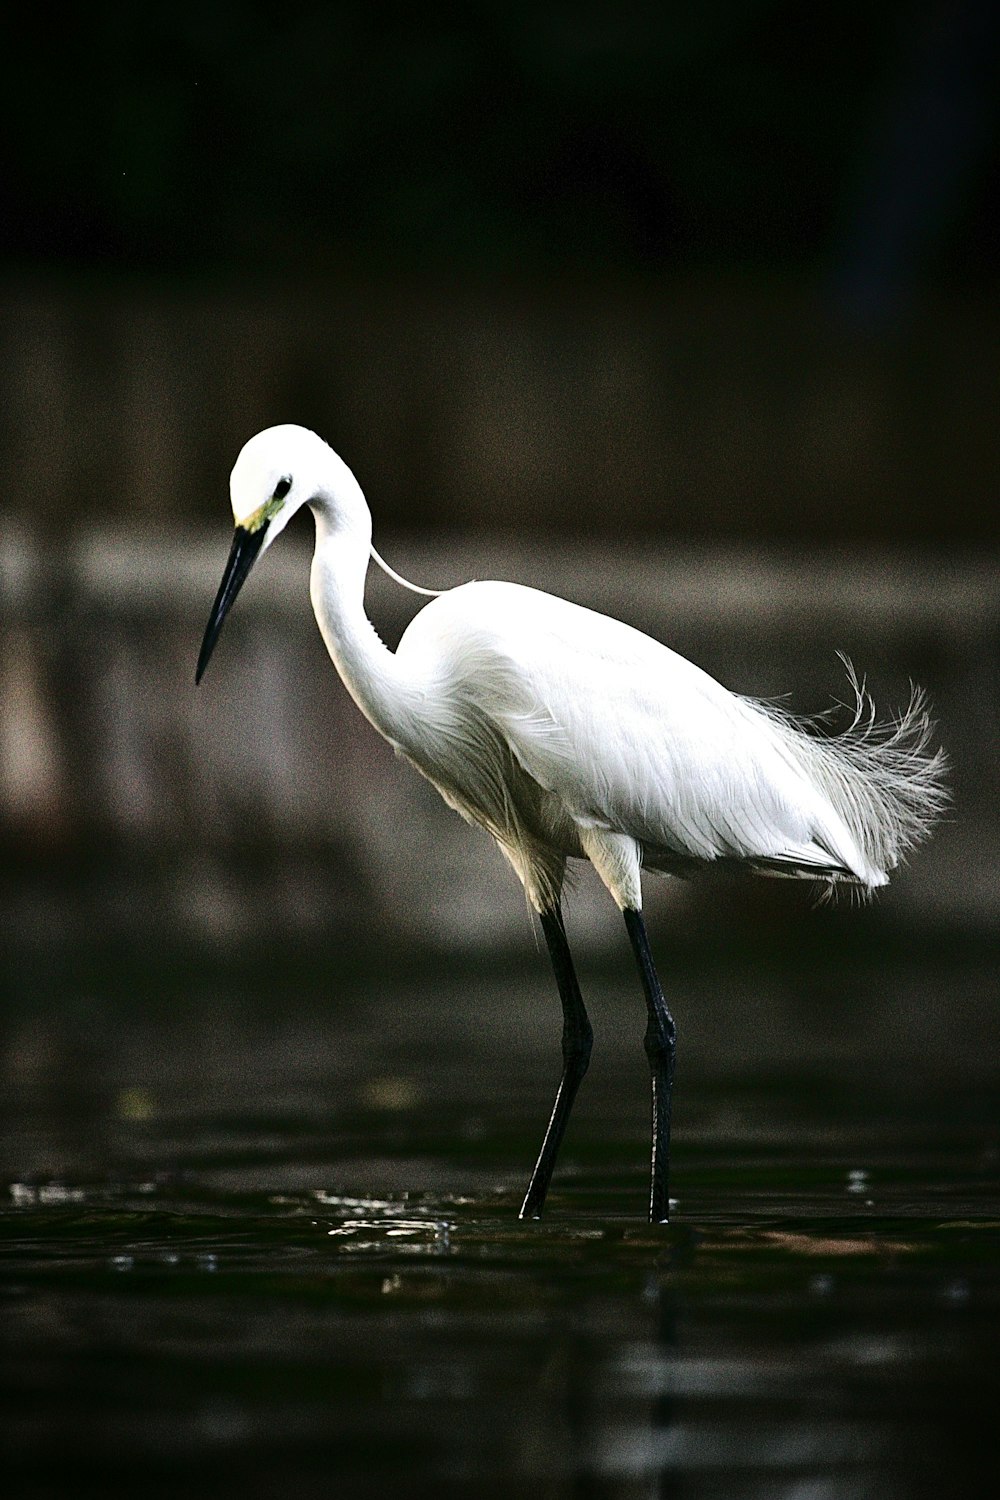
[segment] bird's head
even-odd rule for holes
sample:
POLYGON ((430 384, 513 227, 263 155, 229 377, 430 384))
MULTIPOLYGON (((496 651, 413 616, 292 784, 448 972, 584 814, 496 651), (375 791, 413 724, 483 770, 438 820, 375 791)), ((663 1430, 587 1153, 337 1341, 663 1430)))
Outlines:
POLYGON ((256 561, 304 503, 328 493, 338 466, 349 472, 325 442, 314 433, 299 426, 288 424, 263 430, 248 441, 239 454, 230 478, 231 503, 236 527, 231 550, 207 626, 198 661, 195 681, 200 682, 227 614, 256 561))

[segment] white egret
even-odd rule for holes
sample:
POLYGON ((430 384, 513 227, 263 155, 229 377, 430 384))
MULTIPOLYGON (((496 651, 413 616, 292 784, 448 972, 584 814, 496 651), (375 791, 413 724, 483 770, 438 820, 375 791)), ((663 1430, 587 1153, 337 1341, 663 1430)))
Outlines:
POLYGON ((652 1081, 651 1220, 667 1219, 669 1133, 676 1030, 655 969, 642 916, 641 869, 687 874, 702 866, 737 863, 754 872, 853 884, 867 891, 884 884, 905 850, 925 835, 943 803, 944 755, 929 751, 930 724, 919 692, 896 722, 878 726, 868 696, 854 683, 858 708, 852 727, 837 737, 817 735, 782 710, 730 693, 699 668, 627 624, 530 588, 506 582, 472 582, 441 593, 411 621, 394 654, 380 641, 364 610, 364 589, 370 556, 389 571, 372 546, 372 521, 362 490, 348 466, 316 434, 292 424, 261 431, 243 447, 230 477, 236 535, 201 648, 195 681, 200 681, 228 611, 255 561, 305 503, 317 526, 310 594, 321 633, 343 683, 372 725, 437 788, 449 805, 491 834, 521 880, 546 938, 563 1009, 563 1072, 548 1126, 520 1214, 539 1216, 574 1097, 588 1065, 593 1036, 575 974, 559 902, 568 858, 589 858, 622 913, 640 973, 648 1015, 645 1043, 652 1081))

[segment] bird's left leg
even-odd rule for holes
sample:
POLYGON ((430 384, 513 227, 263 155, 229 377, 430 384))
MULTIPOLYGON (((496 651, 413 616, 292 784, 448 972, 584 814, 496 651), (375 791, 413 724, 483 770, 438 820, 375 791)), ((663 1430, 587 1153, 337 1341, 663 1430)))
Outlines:
POLYGON ((560 905, 557 899, 553 906, 539 914, 559 991, 563 1013, 562 1051, 563 1071, 545 1136, 519 1216, 523 1219, 540 1217, 559 1149, 577 1091, 589 1064, 592 1046, 593 1033, 580 991, 566 934, 560 905))

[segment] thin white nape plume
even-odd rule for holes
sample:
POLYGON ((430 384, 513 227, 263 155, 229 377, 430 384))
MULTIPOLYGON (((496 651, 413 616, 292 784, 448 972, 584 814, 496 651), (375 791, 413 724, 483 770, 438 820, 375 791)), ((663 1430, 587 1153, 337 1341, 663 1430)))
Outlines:
POLYGON ((417 594, 432 597, 437 597, 447 592, 447 589, 432 589, 414 584, 395 571, 380 555, 372 544, 370 548, 371 557, 386 574, 396 582, 405 588, 417 594))

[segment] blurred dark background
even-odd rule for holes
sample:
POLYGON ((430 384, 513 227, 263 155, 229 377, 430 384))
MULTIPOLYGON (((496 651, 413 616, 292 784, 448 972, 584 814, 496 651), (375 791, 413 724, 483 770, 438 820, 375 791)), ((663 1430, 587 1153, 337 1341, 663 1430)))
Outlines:
MULTIPOLYGON (((873 911, 808 914, 809 894, 783 884, 663 886, 649 893, 665 940, 718 942, 720 929, 780 945, 843 935, 995 937, 998 920, 995 747, 998 716, 996 549, 1000 325, 997 72, 1000 12, 985 0, 820 6, 741 0, 711 6, 231 4, 109 5, 23 12, 2 64, 2 432, 6 479, 0 547, 4 642, 0 671, 0 832, 8 951, 14 958, 112 945, 209 945, 223 954, 284 942, 359 954, 372 930, 386 943, 468 949, 529 945, 522 898, 495 854, 380 744, 339 688, 312 623, 307 596, 308 521, 296 525, 241 598, 204 686, 194 694, 193 661, 229 543, 227 473, 244 440, 281 420, 315 426, 353 466, 367 492, 382 554, 428 585, 494 575, 529 581, 620 614, 692 655, 737 691, 778 695, 813 713, 846 691, 836 649, 848 651, 889 712, 919 679, 929 690, 955 767, 952 817, 873 911)), ((583 878, 573 921, 595 950, 608 941, 616 915, 583 878)), ((398 636, 414 601, 373 581, 370 608, 386 638, 398 636)))

